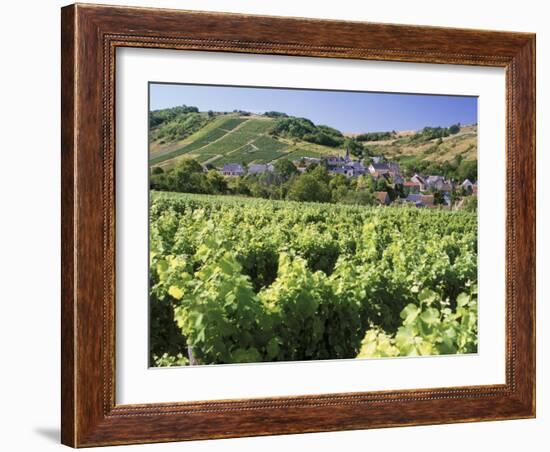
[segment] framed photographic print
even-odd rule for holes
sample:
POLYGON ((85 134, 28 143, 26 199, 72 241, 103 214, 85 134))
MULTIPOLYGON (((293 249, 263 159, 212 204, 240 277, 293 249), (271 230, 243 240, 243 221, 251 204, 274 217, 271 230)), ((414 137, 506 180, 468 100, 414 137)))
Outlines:
POLYGON ((533 34, 75 4, 62 8, 62 443, 77 447, 522 418, 535 417, 535 38, 533 34))

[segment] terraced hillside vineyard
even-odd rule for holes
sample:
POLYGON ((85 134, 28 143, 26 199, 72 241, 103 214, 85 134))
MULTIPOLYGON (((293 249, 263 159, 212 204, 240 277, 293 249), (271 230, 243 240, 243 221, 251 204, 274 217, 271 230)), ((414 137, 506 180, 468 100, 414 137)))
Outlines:
POLYGON ((300 203, 236 197, 151 192, 150 223, 150 302, 151 312, 150 361, 153 366, 305 360, 466 353, 477 351, 477 219, 475 213, 402 207, 379 207, 318 203, 300 203))

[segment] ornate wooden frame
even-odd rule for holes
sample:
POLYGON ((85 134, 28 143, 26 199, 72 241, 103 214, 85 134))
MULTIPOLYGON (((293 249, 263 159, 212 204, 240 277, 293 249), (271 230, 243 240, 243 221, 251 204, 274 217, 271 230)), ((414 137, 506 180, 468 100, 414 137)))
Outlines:
POLYGON ((75 447, 293 433, 535 417, 535 34, 350 22, 75 4, 62 8, 62 389, 62 443, 75 447), (507 135, 506 176, 506 383, 502 385, 235 400, 119 406, 115 404, 115 361, 114 357, 115 307, 115 181, 114 88, 116 47, 140 47, 324 57, 505 67, 506 71, 507 135))

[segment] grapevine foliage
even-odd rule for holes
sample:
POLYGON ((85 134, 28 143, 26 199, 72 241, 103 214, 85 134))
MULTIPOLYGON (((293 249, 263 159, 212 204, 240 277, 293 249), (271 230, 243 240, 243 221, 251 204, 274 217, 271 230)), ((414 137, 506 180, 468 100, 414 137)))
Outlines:
POLYGON ((156 366, 272 361, 282 361, 476 352, 477 346, 477 223, 475 214, 410 208, 384 208, 303 203, 153 192, 150 211, 150 262, 151 364, 156 366))
POLYGON ((462 293, 457 297, 455 309, 451 309, 448 302, 438 299, 438 295, 429 290, 423 290, 419 297, 420 304, 408 304, 401 313, 402 323, 395 335, 389 335, 378 328, 373 328, 366 332, 358 358, 366 358, 385 357, 472 353, 477 351, 477 305, 476 290, 474 287, 470 294, 462 293))

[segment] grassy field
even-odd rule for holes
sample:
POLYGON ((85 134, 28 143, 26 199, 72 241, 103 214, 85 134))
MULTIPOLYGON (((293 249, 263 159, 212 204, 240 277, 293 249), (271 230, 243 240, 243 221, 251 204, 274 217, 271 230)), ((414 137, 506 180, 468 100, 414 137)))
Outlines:
POLYGON ((402 161, 425 160, 429 161, 442 162, 451 160, 457 155, 461 155, 464 160, 477 160, 477 126, 464 126, 458 134, 443 138, 440 143, 437 138, 426 142, 417 142, 413 141, 407 136, 400 137, 394 140, 376 141, 366 143, 367 147, 375 153, 379 153, 390 159, 402 161))

